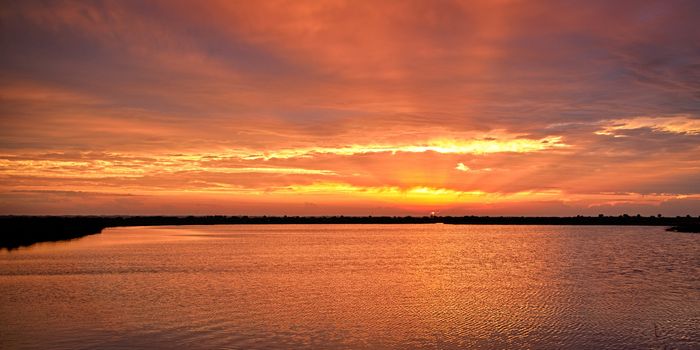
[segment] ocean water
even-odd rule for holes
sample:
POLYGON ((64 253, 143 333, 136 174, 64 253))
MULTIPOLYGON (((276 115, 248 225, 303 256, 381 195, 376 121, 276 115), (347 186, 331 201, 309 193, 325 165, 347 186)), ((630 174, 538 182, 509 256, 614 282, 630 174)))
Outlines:
POLYGON ((0 252, 0 349, 166 348, 211 349, 466 349, 532 349, 700 349, 700 234, 666 232, 660 227, 408 225, 275 225, 223 226, 139 227, 106 229, 103 233, 71 241, 39 244, 28 248, 0 252))

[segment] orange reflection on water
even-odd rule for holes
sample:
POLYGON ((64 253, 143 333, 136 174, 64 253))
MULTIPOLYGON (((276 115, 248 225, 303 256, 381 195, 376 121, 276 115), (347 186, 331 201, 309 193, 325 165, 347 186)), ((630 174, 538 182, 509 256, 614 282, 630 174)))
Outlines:
POLYGON ((566 348, 639 348, 678 344, 698 345, 694 320, 699 310, 697 282, 689 279, 699 255, 700 239, 697 235, 663 233, 660 227, 629 227, 393 225, 262 225, 252 226, 137 227, 110 229, 104 233, 73 241, 0 253, 0 321, 3 325, 2 347, 93 347, 284 348, 566 348))

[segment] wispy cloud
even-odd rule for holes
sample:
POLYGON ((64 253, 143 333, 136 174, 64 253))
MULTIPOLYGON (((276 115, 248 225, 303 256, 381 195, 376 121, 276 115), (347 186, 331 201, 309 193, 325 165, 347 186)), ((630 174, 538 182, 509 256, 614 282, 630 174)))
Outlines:
POLYGON ((632 130, 646 128, 654 131, 680 134, 695 135, 700 134, 700 119, 693 119, 686 115, 681 116, 661 117, 640 117, 621 119, 616 119, 605 121, 601 123, 602 128, 594 133, 599 135, 626 136, 620 133, 628 130, 632 130))

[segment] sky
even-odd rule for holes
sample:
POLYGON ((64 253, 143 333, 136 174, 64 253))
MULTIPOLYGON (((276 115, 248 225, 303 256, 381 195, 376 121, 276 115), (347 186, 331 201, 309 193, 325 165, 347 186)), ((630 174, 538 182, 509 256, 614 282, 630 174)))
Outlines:
POLYGON ((630 1, 368 1, 273 1, 27 1, 0 1, 0 214, 429 215, 432 211, 441 215, 700 215, 700 1, 630 1))

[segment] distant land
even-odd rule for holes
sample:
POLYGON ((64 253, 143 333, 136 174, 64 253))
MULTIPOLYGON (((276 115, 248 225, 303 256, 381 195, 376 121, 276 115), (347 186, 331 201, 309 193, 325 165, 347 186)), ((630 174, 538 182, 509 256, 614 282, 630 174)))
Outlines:
POLYGON ((651 216, 601 216, 549 217, 478 216, 308 216, 0 216, 0 226, 3 232, 0 236, 0 248, 12 249, 40 242, 67 240, 99 233, 104 229, 110 227, 179 225, 215 225, 232 224, 236 225, 251 224, 257 225, 264 224, 421 224, 490 225, 605 225, 646 226, 669 226, 669 231, 686 232, 700 232, 700 217, 684 216, 671 217, 651 216))

